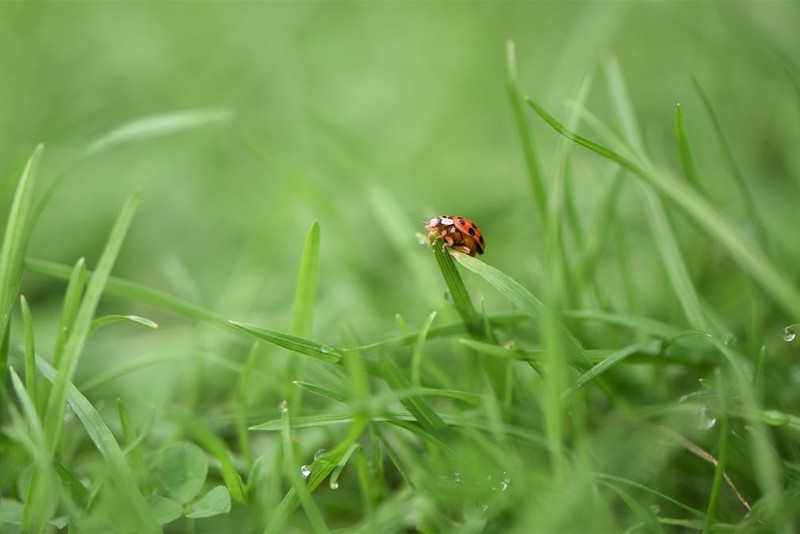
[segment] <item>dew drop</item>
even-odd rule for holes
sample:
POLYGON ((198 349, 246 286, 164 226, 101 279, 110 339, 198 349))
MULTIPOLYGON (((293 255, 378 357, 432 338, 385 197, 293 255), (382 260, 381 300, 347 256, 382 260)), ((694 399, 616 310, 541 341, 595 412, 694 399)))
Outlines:
POLYGON ((794 326, 788 326, 783 329, 783 338, 786 343, 791 342, 795 340, 797 335, 793 327, 794 326))
POLYGON ((315 461, 328 452, 327 451, 327 450, 323 448, 320 449, 315 452, 314 457, 314 459, 315 461))
POLYGON ((499 488, 500 491, 505 491, 508 487, 510 483, 511 479, 507 472, 503 472, 503 478, 500 483, 499 488))
POLYGON ((654 504, 649 507, 649 508, 652 514, 657 515, 661 513, 661 509, 659 505, 654 504))
POLYGON ((329 485, 332 490, 336 490, 339 488, 339 484, 338 480, 330 480, 329 485))
POLYGON ((287 400, 283 400, 279 405, 279 409, 281 413, 287 413, 288 411, 288 402, 287 400))
POLYGON ((779 411, 773 410, 767 410, 762 413, 761 419, 766 423, 773 426, 786 426, 789 422, 789 416, 785 413, 779 411))
POLYGON ((455 471, 452 475, 453 479, 456 483, 460 483, 462 479, 461 478, 461 474, 459 471, 455 471))
POLYGON ((711 416, 708 412, 708 408, 704 405, 699 408, 696 415, 696 420, 697 428, 701 430, 709 430, 715 425, 717 421, 716 417, 711 416))
POLYGON ((311 475, 311 471, 310 466, 306 465, 302 465, 300 469, 301 474, 304 479, 306 479, 311 475))

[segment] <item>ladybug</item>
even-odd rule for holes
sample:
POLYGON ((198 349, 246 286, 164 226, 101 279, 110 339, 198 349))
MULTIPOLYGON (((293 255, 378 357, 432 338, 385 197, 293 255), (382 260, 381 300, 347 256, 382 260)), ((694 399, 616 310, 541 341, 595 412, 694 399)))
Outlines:
POLYGON ((444 246, 463 252, 471 256, 478 254, 483 254, 485 247, 484 239, 481 232, 475 224, 467 218, 447 215, 449 216, 438 216, 433 218, 427 223, 425 227, 429 232, 427 240, 430 245, 441 238, 444 242, 444 246))

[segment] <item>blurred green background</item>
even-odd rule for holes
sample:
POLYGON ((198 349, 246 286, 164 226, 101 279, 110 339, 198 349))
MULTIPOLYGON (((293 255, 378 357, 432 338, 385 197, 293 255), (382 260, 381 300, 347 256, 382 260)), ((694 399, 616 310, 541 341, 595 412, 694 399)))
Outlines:
MULTIPOLYGON (((799 4, 795 2, 297 2, 106 3, 0 3, 0 174, 6 207, 24 162, 38 142, 46 145, 38 189, 43 190, 92 142, 122 124, 144 117, 202 109, 230 110, 230 121, 109 149, 68 172, 35 229, 29 255, 70 265, 83 255, 93 268, 120 207, 133 189, 142 188, 141 202, 113 274, 195 302, 225 317, 288 331, 303 240, 315 219, 321 226, 320 288, 312 338, 337 343, 344 323, 364 342, 395 335, 397 312, 416 328, 442 301, 444 288, 438 268, 418 240, 426 219, 446 212, 470 217, 480 226, 488 242, 484 259, 538 294, 549 284, 543 245, 505 83, 506 42, 515 42, 521 89, 559 118, 567 117, 577 86, 588 72, 595 78, 585 107, 609 125, 616 126, 601 65, 615 57, 626 79, 649 153, 658 164, 680 173, 673 129, 676 103, 682 106, 705 192, 725 216, 738 221, 745 210, 693 80, 708 94, 783 265, 798 265, 797 203, 800 180, 799 4)), ((242 361, 244 348, 219 342, 215 331, 162 311, 112 299, 103 302, 105 313, 138 313, 160 322, 156 333, 127 325, 94 335, 81 362, 77 383, 115 365, 144 355, 185 354, 184 363, 147 369, 110 384, 107 398, 125 396, 134 412, 185 394, 186 369, 194 369, 199 351, 242 361)), ((616 206, 614 239, 594 274, 613 309, 685 325, 681 310, 666 279, 630 179, 616 206), (629 271, 620 273, 618 256, 625 256, 629 271), (636 309, 627 308, 632 287, 636 309)), ((699 290, 735 335, 747 336, 741 272, 675 211, 672 221, 699 290)), ((608 162, 576 148, 569 171, 580 220, 588 225, 614 171, 608 162)), ((29 273, 23 285, 43 348, 54 334, 65 283, 29 273)), ((559 137, 529 112, 545 172, 551 173, 559 137)), ((508 303, 471 277, 466 281, 490 311, 510 310, 508 303)), ((200 405, 229 394, 226 382, 207 370, 200 405)), ((780 344, 780 327, 798 321, 769 308, 769 343, 780 344)), ((281 388, 270 384, 268 406, 274 413, 281 388)), ((230 415, 230 406, 216 407, 220 416, 230 415)), ((591 128, 578 129, 594 139, 591 128)))

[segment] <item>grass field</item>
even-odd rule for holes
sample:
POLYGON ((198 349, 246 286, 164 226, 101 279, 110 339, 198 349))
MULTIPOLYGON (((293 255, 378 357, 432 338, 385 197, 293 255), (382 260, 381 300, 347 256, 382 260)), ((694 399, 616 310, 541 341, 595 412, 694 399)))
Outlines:
POLYGON ((800 257, 797 208, 800 184, 800 3, 788 2, 383 2, 1 3, 0 12, 0 216, 3 231, 0 270, 0 532, 796 532, 800 524, 800 257), (426 220, 443 213, 467 216, 481 226, 487 253, 476 258, 424 245, 426 220))

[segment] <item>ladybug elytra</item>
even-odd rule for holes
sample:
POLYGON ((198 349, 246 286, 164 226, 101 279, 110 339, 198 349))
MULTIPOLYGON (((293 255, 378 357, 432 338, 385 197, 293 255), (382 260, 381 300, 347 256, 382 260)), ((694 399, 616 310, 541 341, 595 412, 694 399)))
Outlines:
POLYGON ((485 247, 484 239, 481 232, 475 224, 467 218, 456 216, 440 216, 432 218, 425 227, 429 232, 427 238, 429 245, 440 239, 444 241, 444 246, 449 247, 472 256, 479 254, 483 254, 485 247))

